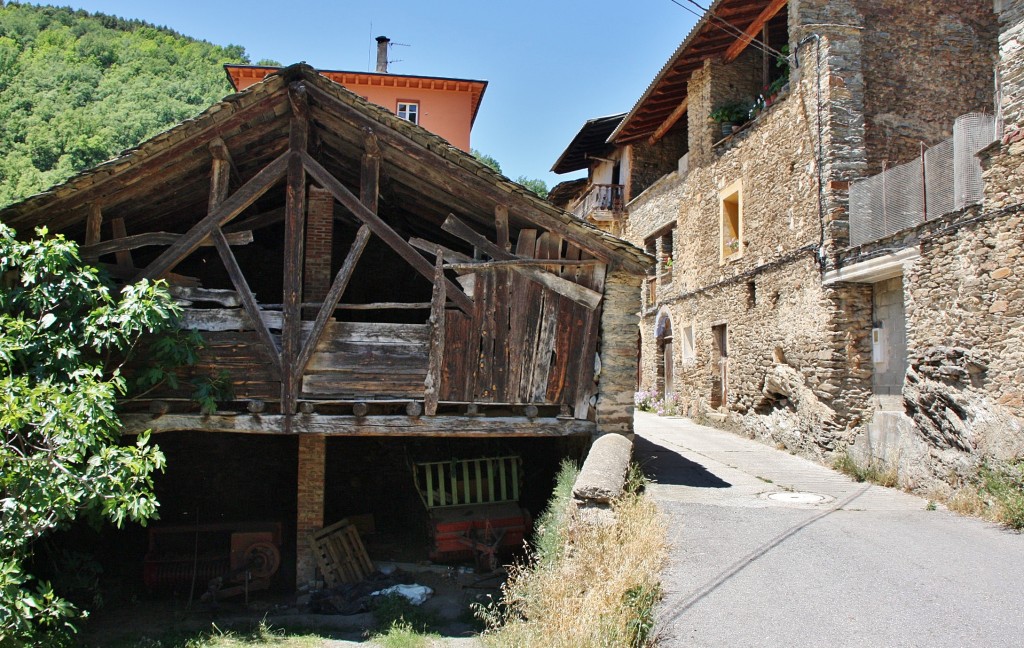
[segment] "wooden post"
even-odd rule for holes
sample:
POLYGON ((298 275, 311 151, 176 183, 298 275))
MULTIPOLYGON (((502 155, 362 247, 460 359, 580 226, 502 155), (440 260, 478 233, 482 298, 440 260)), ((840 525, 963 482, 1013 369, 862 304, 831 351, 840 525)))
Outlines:
MULTIPOLYGON (((210 235, 232 282, 242 302, 243 306, 263 344, 264 352, 271 361, 280 376, 281 370, 281 356, 274 340, 262 318, 256 299, 245 278, 230 247, 230 243, 219 225, 214 225, 210 235)), ((227 198, 230 181, 230 161, 226 156, 226 148, 218 147, 211 144, 210 149, 212 155, 211 174, 211 185, 208 203, 208 215, 216 213, 227 198)))
POLYGON ((497 205, 495 208, 495 217, 496 237, 497 245, 505 251, 511 253, 511 247, 509 233, 508 210, 504 205, 497 205))
MULTIPOLYGON (((355 267, 368 242, 371 232, 368 226, 363 224, 358 231, 347 256, 335 277, 315 319, 312 330, 294 363, 294 380, 300 384, 306 367, 354 272, 355 267)), ((372 131, 367 130, 365 142, 365 152, 362 158, 360 186, 360 202, 376 215, 379 192, 379 173, 381 158, 380 148, 372 131)))
MULTIPOLYGON (((120 250, 115 253, 117 265, 127 269, 134 269, 134 264, 131 252, 127 250, 120 250)), ((122 239, 127 238, 127 233, 123 218, 118 217, 111 220, 112 230, 112 237, 116 239, 122 239)))
POLYGON ((281 412, 286 415, 295 413, 299 387, 295 371, 295 363, 299 353, 301 326, 301 315, 306 176, 301 156, 305 151, 308 140, 308 105, 304 84, 298 83, 289 87, 289 98, 293 114, 290 128, 287 173, 284 248, 283 306, 284 322, 282 333, 282 381, 281 412))
POLYGON ((438 249, 436 253, 434 281, 430 318, 431 332, 428 367, 425 383, 424 400, 425 412, 428 417, 436 415, 441 385, 442 369, 444 358, 445 334, 445 325, 444 307, 446 301, 442 251, 438 249))
MULTIPOLYGON (((90 210, 87 218, 84 244, 87 246, 98 244, 101 238, 102 212, 101 206, 97 203, 90 204, 90 210)), ((90 257, 85 260, 94 263, 97 261, 97 257, 90 257)))

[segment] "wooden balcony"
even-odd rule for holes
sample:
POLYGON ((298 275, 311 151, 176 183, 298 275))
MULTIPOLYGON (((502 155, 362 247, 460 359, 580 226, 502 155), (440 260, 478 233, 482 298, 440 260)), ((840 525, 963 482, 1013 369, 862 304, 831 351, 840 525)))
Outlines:
POLYGON ((625 216, 625 194, 623 185, 611 184, 596 184, 591 186, 585 195, 573 206, 572 211, 574 215, 582 220, 593 221, 612 221, 625 216))

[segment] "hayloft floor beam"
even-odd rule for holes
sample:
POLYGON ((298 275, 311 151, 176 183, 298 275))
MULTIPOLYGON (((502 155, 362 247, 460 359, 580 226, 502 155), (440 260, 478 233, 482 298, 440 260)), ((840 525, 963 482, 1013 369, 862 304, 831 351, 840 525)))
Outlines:
POLYGON ((300 435, 300 440, 306 435, 343 436, 443 437, 545 437, 596 433, 596 424, 590 421, 544 417, 509 416, 505 417, 451 416, 419 417, 398 415, 386 416, 309 415, 305 416, 285 416, 277 414, 258 414, 241 413, 237 415, 166 414, 158 417, 147 414, 123 414, 124 434, 135 435, 148 430, 157 433, 186 430, 191 431, 239 433, 248 434, 282 434, 288 429, 300 435))
MULTIPOLYGON (((348 189, 329 172, 307 154, 303 152, 302 157, 306 169, 318 183, 333 194, 337 200, 358 218, 369 226, 372 231, 383 240, 422 275, 432 281, 434 274, 433 266, 376 214, 367 209, 348 189)), ((452 302, 467 314, 472 314, 473 303, 461 289, 446 278, 446 291, 452 302)))
POLYGON ((166 250, 136 277, 136 279, 155 279, 162 276, 199 247, 210 234, 214 227, 221 226, 230 221, 252 204, 284 176, 290 155, 286 153, 278 157, 236 191, 219 206, 217 210, 209 214, 201 220, 166 250))
POLYGON ((293 84, 289 89, 289 98, 293 113, 289 137, 289 157, 287 173, 284 243, 283 307, 284 319, 281 350, 282 378, 281 408, 284 414, 295 413, 299 387, 294 368, 300 349, 302 287, 305 231, 306 175, 301 156, 305 154, 308 141, 309 127, 307 98, 304 84, 293 84))
MULTIPOLYGON (((555 275, 534 267, 514 265, 510 266, 513 270, 563 296, 590 309, 596 308, 600 303, 602 298, 601 294, 555 275)), ((503 261, 516 261, 520 260, 514 255, 502 249, 471 228, 451 214, 442 226, 443 230, 461 238, 476 247, 496 260, 503 261)))

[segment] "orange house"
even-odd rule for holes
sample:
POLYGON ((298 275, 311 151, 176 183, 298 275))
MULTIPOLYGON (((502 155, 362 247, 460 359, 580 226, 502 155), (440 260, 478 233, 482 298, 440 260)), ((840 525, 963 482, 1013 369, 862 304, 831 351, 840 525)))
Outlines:
MULTIPOLYGON (((400 117, 417 124, 445 139, 454 146, 466 152, 470 151, 470 135, 487 83, 479 80, 388 74, 387 69, 387 51, 389 40, 384 37, 378 37, 377 71, 373 73, 349 71, 319 70, 320 74, 368 100, 393 112, 400 117)), ((267 75, 280 71, 280 67, 225 64, 225 69, 235 90, 240 91, 263 80, 267 75)))

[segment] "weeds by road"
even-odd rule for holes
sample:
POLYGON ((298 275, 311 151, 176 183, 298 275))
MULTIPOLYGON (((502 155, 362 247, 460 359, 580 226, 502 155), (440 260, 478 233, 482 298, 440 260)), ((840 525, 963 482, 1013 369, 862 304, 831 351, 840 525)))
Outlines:
POLYGON ((634 648, 650 645, 654 605, 660 597, 659 572, 665 557, 665 531, 652 501, 641 491, 628 492, 613 505, 614 520, 607 524, 583 524, 568 505, 575 476, 575 467, 563 465, 549 508, 540 521, 536 555, 530 563, 514 569, 503 591, 503 600, 481 611, 490 629, 483 637, 486 645, 502 648, 541 646, 549 648, 586 648, 602 646, 620 646, 634 648))

